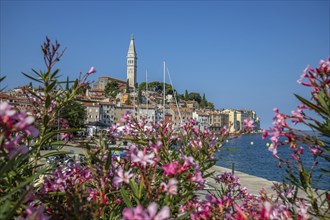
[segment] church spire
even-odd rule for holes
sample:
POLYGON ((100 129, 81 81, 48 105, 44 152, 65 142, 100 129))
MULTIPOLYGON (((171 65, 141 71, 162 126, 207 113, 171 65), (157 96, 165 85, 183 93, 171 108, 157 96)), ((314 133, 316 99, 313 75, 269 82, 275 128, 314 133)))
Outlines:
POLYGON ((128 56, 131 55, 137 56, 136 55, 135 45, 134 42, 134 37, 132 33, 131 38, 128 52, 128 56))
POLYGON ((127 79, 129 82, 129 86, 133 88, 135 87, 137 75, 137 55, 134 42, 134 37, 132 33, 130 43, 127 56, 127 79))

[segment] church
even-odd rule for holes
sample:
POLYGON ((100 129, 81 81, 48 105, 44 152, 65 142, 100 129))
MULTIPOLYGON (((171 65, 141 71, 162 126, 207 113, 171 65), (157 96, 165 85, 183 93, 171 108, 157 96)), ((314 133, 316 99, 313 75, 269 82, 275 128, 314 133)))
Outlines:
POLYGON ((114 80, 118 83, 120 90, 124 90, 126 87, 127 80, 130 88, 134 88, 137 82, 137 56, 134 39, 134 37, 132 34, 130 41, 129 47, 127 55, 127 77, 126 81, 107 76, 103 76, 98 79, 93 85, 93 90, 99 90, 104 91, 106 84, 114 80))

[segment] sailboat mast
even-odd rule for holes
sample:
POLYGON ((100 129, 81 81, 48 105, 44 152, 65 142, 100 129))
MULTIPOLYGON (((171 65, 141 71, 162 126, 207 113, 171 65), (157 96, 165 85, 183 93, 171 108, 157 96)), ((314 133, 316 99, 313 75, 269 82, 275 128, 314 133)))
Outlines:
POLYGON ((146 89, 145 93, 146 101, 146 108, 147 120, 149 118, 148 113, 148 86, 147 73, 147 69, 146 72, 146 89))
POLYGON ((165 84, 166 80, 166 65, 164 60, 164 65, 163 80, 163 118, 165 121, 165 107, 166 109, 165 104, 165 97, 166 99, 165 95, 166 87, 165 89, 166 82, 165 84))

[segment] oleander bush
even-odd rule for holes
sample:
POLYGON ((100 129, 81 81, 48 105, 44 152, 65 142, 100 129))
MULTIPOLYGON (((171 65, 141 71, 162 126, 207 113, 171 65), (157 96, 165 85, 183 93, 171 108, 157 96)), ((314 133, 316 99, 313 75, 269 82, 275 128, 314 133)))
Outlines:
MULTIPOLYGON (((288 178, 281 184, 274 184, 275 194, 271 195, 261 188, 260 195, 251 195, 240 183, 239 179, 231 173, 215 173, 212 169, 216 162, 215 154, 226 140, 240 136, 240 132, 230 133, 228 128, 223 128, 218 134, 207 129, 199 130, 193 120, 176 129, 169 123, 162 122, 153 123, 144 118, 138 120, 128 112, 121 118, 124 126, 114 125, 96 139, 80 146, 86 148, 87 163, 76 162, 56 167, 40 164, 40 159, 65 152, 59 152, 41 155, 40 150, 46 144, 60 148, 65 145, 70 133, 78 131, 64 126, 60 126, 58 114, 65 105, 75 99, 78 92, 88 86, 87 76, 96 72, 92 67, 87 73, 76 80, 63 82, 59 80, 58 69, 52 70, 63 54, 58 43, 52 44, 48 38, 42 47, 46 68, 46 72, 33 70, 31 74, 24 74, 43 86, 43 92, 36 92, 29 88, 25 91, 33 107, 32 116, 24 112, 19 112, 7 103, 1 103, 0 108, 1 129, 0 140, 0 219, 159 219, 309 219, 313 216, 322 219, 329 218, 329 208, 330 198, 328 192, 318 191, 311 187, 313 169, 318 168, 318 158, 322 157, 329 162, 329 141, 323 137, 329 137, 330 128, 329 119, 329 88, 330 60, 322 61, 316 70, 307 68, 301 80, 308 79, 310 83, 301 81, 302 85, 313 86, 311 101, 296 95, 303 105, 290 116, 275 111, 274 127, 264 132, 263 137, 271 136, 272 143, 270 149, 280 162, 285 162, 276 154, 281 147, 288 146, 293 149, 292 157, 295 165, 287 163, 288 178), (303 135, 289 126, 285 121, 290 119, 295 123, 303 123, 317 132, 312 136, 303 135), (302 162, 303 146, 311 151, 315 161, 310 169, 305 168, 302 162), (306 110, 313 111, 320 116, 316 119, 307 116, 306 110), (216 180, 216 186, 209 185, 208 177, 216 180), (298 197, 298 191, 304 191, 307 196, 302 198, 298 197), (123 148, 122 141, 128 141, 128 145, 123 148)), ((253 130, 253 121, 244 120, 244 133, 253 130)), ((328 167, 321 167, 328 176, 328 167)))

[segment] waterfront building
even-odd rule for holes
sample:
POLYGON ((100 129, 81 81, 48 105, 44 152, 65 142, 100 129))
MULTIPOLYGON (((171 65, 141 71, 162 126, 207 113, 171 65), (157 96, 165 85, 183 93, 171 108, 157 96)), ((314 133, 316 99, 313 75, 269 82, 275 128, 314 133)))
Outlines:
POLYGON ((229 115, 228 116, 228 126, 230 130, 230 132, 234 132, 234 131, 238 130, 237 114, 237 110, 235 109, 225 109, 221 111, 221 113, 229 115))
POLYGON ((115 113, 115 104, 114 104, 111 102, 100 102, 99 105, 99 121, 108 126, 111 126, 112 124, 117 122, 118 118, 116 118, 115 113))
POLYGON ((202 130, 204 130, 204 127, 208 127, 210 126, 209 121, 209 114, 203 111, 195 111, 193 112, 192 113, 192 117, 197 123, 198 127, 202 130))
POLYGON ((216 111, 211 111, 207 114, 209 114, 209 118, 210 130, 219 131, 224 127, 230 128, 229 127, 229 115, 227 112, 223 112, 220 110, 214 110, 216 111))
POLYGON ((199 108, 199 105, 197 101, 193 100, 190 100, 186 101, 186 107, 194 110, 199 108))
POLYGON ((141 120, 142 117, 147 118, 148 123, 149 122, 154 121, 152 122, 156 121, 156 106, 154 105, 139 105, 138 108, 138 116, 141 120))
MULTIPOLYGON (((164 116, 163 112, 164 114, 163 109, 164 108, 161 108, 157 107, 155 110, 155 121, 158 122, 162 120, 163 120, 163 114, 164 116)), ((170 109, 166 109, 166 111, 170 111, 170 109)))
POLYGON ((92 122, 99 122, 100 118, 99 111, 99 103, 95 102, 82 102, 82 103, 86 108, 87 117, 86 118, 85 124, 92 122))
POLYGON ((115 122, 121 125, 125 124, 121 121, 122 116, 128 112, 131 112, 131 114, 137 116, 137 114, 135 110, 133 105, 121 105, 121 104, 116 106, 114 112, 114 117, 118 120, 115 122))
POLYGON ((193 110, 189 108, 182 108, 178 109, 176 106, 172 106, 169 111, 172 115, 172 121, 174 126, 177 127, 181 125, 183 123, 189 122, 192 118, 192 114, 193 110), (181 114, 181 119, 180 117, 181 114), (180 110, 180 114, 179 112, 180 110))

